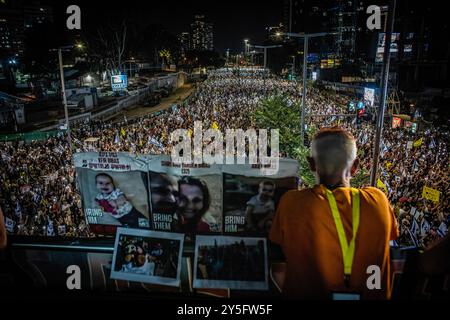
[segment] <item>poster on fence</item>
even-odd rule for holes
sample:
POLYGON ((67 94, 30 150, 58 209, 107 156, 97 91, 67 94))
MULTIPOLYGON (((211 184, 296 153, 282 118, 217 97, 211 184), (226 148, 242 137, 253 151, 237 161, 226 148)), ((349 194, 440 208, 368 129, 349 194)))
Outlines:
POLYGON ((281 198, 288 190, 297 189, 298 161, 287 159, 280 159, 279 166, 279 170, 276 175, 266 176, 262 175, 259 169, 251 165, 222 165, 224 190, 224 198, 223 202, 224 210, 224 233, 229 234, 233 234, 257 236, 267 236, 279 202, 281 198))
POLYGON ((81 195, 85 217, 93 233, 114 234, 116 228, 120 226, 134 228, 150 228, 149 217, 150 212, 149 205, 148 175, 146 162, 138 159, 133 155, 126 153, 104 152, 87 152, 74 154, 74 162, 76 170, 78 187, 81 195))
POLYGON ((152 157, 148 162, 150 186, 150 195, 152 226, 154 230, 179 232, 187 234, 199 234, 222 233, 222 174, 219 166, 203 164, 198 166, 194 165, 180 165, 174 164, 169 156, 152 157))
POLYGON ((195 246, 193 288, 226 288, 240 290, 268 290, 268 271, 267 244, 265 238, 250 238, 226 236, 197 236, 195 246))
POLYGON ((137 229, 118 228, 117 231, 112 264, 111 279, 115 279, 147 283, 178 287, 180 284, 181 261, 184 241, 184 234, 169 233, 137 229))

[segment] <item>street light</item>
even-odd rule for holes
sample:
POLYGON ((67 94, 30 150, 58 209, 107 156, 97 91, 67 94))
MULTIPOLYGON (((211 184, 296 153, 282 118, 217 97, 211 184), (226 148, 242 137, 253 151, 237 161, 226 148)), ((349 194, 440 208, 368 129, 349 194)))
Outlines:
POLYGON ((386 106, 386 102, 389 78, 390 58, 390 50, 395 18, 395 14, 396 0, 391 0, 389 5, 387 21, 388 21, 387 30, 385 36, 385 44, 383 56, 382 78, 381 81, 380 104, 377 122, 377 129, 375 137, 375 142, 373 152, 373 162, 370 182, 371 186, 375 187, 377 180, 377 175, 381 142, 382 133, 384 122, 384 115, 386 106))
POLYGON ((264 68, 268 67, 267 66, 267 49, 275 48, 280 47, 282 47, 282 45, 263 46, 257 45, 252 46, 255 48, 263 49, 264 51, 264 68))
POLYGON ((244 39, 245 46, 244 53, 246 57, 248 54, 249 39, 244 39))
POLYGON ((301 120, 301 132, 300 130, 301 138, 301 142, 304 146, 304 133, 305 121, 306 99, 306 93, 307 93, 306 89, 307 85, 306 86, 307 76, 307 66, 308 46, 309 38, 320 37, 328 35, 333 35, 337 33, 328 33, 325 32, 321 33, 313 33, 309 34, 301 33, 284 33, 290 37, 304 38, 304 50, 303 73, 303 90, 302 97, 301 120))
MULTIPOLYGON (((75 47, 74 46, 70 45, 71 46, 66 46, 60 47, 57 49, 50 49, 51 52, 58 51, 59 67, 60 74, 61 88, 65 115, 65 119, 67 132, 67 140, 69 145, 70 151, 71 153, 72 151, 72 142, 70 130, 70 126, 68 113, 67 100, 65 92, 65 86, 64 75, 62 57, 62 51, 71 51, 69 50, 75 47)), ((76 45, 75 45, 78 49, 79 47, 80 46, 76 45)))

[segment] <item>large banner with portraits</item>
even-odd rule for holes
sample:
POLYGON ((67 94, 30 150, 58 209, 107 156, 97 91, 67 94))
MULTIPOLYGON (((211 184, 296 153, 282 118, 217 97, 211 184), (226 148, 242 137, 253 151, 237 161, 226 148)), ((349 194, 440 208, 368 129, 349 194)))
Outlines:
POLYGON ((92 232, 104 234, 114 234, 117 227, 141 228, 165 232, 179 232, 187 235, 200 234, 218 234, 223 233, 231 235, 267 236, 278 204, 283 194, 289 190, 296 189, 298 184, 298 162, 290 159, 280 159, 277 174, 265 175, 260 166, 250 164, 210 165, 206 164, 196 165, 177 164, 171 161, 171 156, 139 155, 108 152, 101 153, 87 152, 74 155, 78 186, 80 190, 85 216, 92 232))
POLYGON ((150 228, 149 218, 150 213, 147 163, 128 153, 102 152, 88 152, 74 154, 74 162, 76 170, 78 187, 80 191, 86 220, 92 232, 103 234, 114 234, 117 227, 142 228, 150 228))
POLYGON ((222 233, 222 174, 220 166, 213 165, 189 166, 172 163, 170 156, 159 156, 149 159, 148 163, 150 187, 150 195, 152 226, 154 230, 179 232, 187 234, 199 234, 222 233))
POLYGON ((224 188, 223 186, 224 198, 223 204, 224 220, 224 233, 229 234, 263 236, 267 236, 271 226, 276 210, 278 204, 282 196, 289 190, 296 189, 298 184, 297 178, 298 174, 298 162, 294 160, 280 159, 278 174, 267 176, 263 175, 260 169, 249 164, 243 165, 222 166, 224 188))

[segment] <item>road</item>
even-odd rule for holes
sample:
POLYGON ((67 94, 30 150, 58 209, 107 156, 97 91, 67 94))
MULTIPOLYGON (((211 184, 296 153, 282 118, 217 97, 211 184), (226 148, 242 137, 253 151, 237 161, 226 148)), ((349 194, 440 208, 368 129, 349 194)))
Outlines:
POLYGON ((125 115, 128 120, 138 117, 140 117, 163 110, 170 108, 174 104, 184 101, 194 90, 194 86, 191 84, 186 84, 174 91, 169 97, 163 98, 159 104, 155 106, 151 107, 146 107, 139 105, 125 109, 112 118, 112 121, 115 122, 122 121, 125 115))

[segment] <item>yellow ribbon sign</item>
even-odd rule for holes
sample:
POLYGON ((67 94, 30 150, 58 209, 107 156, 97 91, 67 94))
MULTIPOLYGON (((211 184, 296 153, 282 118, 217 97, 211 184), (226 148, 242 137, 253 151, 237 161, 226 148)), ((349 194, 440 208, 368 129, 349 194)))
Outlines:
POLYGON ((424 186, 422 194, 422 198, 430 200, 434 202, 439 202, 440 194, 440 193, 438 190, 434 189, 424 186))
POLYGON ((420 138, 420 139, 414 142, 413 145, 415 147, 419 147, 421 146, 423 142, 423 138, 420 138))
POLYGON ((388 191, 388 190, 386 186, 381 180, 382 179, 378 179, 377 182, 377 187, 383 190, 384 190, 384 191, 387 195, 388 191))

